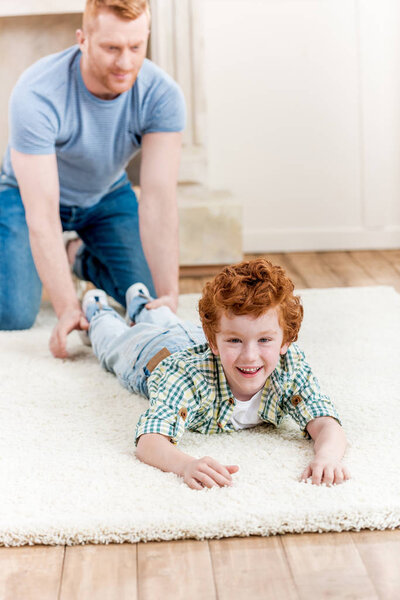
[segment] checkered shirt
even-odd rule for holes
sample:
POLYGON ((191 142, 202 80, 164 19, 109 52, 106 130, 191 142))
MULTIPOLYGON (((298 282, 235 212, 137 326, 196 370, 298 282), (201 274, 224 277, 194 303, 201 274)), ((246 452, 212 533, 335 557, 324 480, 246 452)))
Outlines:
MULTIPOLYGON (((173 443, 177 444, 186 429, 206 434, 236 431, 230 421, 236 403, 227 381, 219 357, 214 355, 207 344, 201 344, 173 354, 161 362, 152 373, 148 380, 150 407, 140 418, 136 430, 136 443, 141 435, 148 433, 158 433, 169 437, 173 443)), ((263 421, 278 426, 287 414, 296 421, 305 436, 309 437, 306 428, 309 421, 318 417, 331 416, 340 422, 336 409, 328 396, 321 394, 319 384, 306 361, 304 354, 296 344, 292 344, 273 372, 267 379, 262 392, 258 414, 263 421)))

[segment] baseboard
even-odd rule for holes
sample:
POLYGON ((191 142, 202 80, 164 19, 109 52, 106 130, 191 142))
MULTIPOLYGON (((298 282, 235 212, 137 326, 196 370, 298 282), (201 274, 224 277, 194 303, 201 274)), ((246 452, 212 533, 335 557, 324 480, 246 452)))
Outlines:
POLYGON ((317 230, 307 229, 292 229, 256 230, 244 232, 243 239, 243 248, 245 253, 310 251, 367 250, 387 249, 400 247, 400 225, 388 228, 372 230, 368 230, 360 228, 336 229, 321 229, 317 230))

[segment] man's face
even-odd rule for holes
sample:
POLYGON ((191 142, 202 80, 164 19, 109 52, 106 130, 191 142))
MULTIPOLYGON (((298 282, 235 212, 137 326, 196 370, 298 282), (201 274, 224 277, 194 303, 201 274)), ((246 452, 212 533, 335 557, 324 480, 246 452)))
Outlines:
POLYGON ((220 356, 221 361, 228 383, 235 398, 244 401, 248 400, 255 394, 264 387, 266 380, 276 367, 279 361, 280 355, 287 351, 289 344, 283 344, 283 331, 279 323, 277 308, 272 308, 259 317, 255 317, 247 315, 239 316, 223 313, 220 319, 219 326, 220 331, 216 335, 216 344, 211 346, 213 353, 220 356))
POLYGON ((121 19, 112 11, 103 9, 88 23, 84 31, 78 29, 77 38, 82 54, 81 70, 83 79, 90 92, 103 99, 111 99, 128 90, 133 86, 145 58, 149 32, 148 16, 144 13, 134 20, 121 19))

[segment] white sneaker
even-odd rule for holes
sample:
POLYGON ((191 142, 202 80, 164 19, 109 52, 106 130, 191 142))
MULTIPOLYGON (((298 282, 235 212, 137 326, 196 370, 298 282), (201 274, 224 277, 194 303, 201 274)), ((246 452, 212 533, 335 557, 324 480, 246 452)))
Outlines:
POLYGON ((100 309, 105 306, 109 306, 106 293, 100 289, 91 289, 86 292, 83 298, 82 303, 82 310, 86 317, 86 312, 89 305, 93 304, 97 304, 100 309))
MULTIPOLYGON (((87 315, 87 310, 89 306, 96 304, 100 308, 107 306, 109 306, 106 293, 100 289, 91 289, 86 292, 83 298, 82 305, 82 310, 86 317, 87 315)), ((79 333, 82 343, 88 346, 91 346, 91 343, 88 332, 87 330, 80 330, 79 333)))
POLYGON ((79 239, 80 239, 77 233, 78 232, 71 230, 73 231, 63 231, 62 234, 65 249, 66 251, 69 243, 70 242, 79 239))
POLYGON ((148 288, 141 282, 136 283, 131 285, 127 290, 125 295, 126 299, 126 316, 125 318, 128 323, 131 323, 132 321, 128 313, 130 304, 134 297, 140 296, 149 300, 150 302, 151 298, 148 288))

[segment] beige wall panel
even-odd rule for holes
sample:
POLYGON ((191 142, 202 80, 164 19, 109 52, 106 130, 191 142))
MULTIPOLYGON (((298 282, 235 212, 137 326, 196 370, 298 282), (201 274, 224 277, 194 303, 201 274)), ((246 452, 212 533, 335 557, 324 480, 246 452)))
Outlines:
POLYGON ((85 0, 0 0, 0 16, 14 16, 36 14, 49 14, 82 12, 85 4, 85 0))
POLYGON ((81 16, 77 13, 67 15, 53 15, 10 17, 0 18, 0 152, 2 157, 7 144, 8 132, 8 102, 12 89, 20 74, 30 65, 43 56, 59 51, 75 43, 75 32, 81 23, 81 16))
POLYGON ((400 3, 396 0, 362 0, 359 6, 361 106, 362 124, 362 149, 363 165, 362 182, 364 205, 364 224, 370 231, 400 223, 400 3))
MULTIPOLYGON (((208 106, 209 187, 227 189, 244 201, 245 250, 252 251, 251 231, 289 229, 357 226, 361 222, 359 110, 355 3, 348 0, 316 1, 284 1, 247 0, 245 12, 242 2, 234 0, 206 0, 206 90, 208 106)), ((264 249, 269 250, 267 238, 264 249)))

